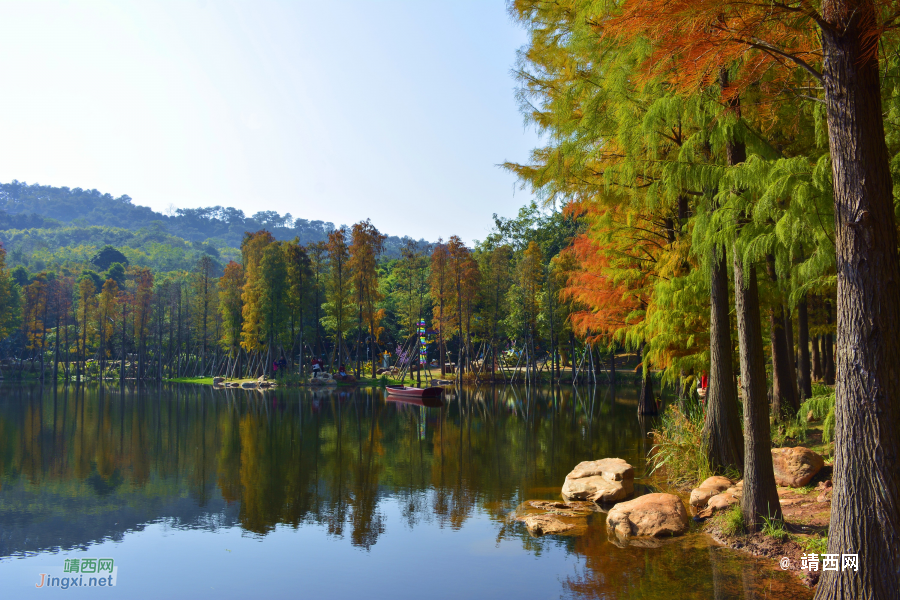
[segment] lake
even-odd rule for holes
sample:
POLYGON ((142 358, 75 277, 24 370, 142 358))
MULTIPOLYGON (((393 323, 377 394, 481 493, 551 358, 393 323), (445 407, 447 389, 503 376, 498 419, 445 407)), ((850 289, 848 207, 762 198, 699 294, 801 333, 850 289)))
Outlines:
POLYGON ((445 392, 443 407, 429 408, 388 401, 380 389, 243 391, 187 385, 128 387, 0 386, 0 577, 4 598, 27 598, 39 593, 70 597, 165 598, 337 598, 662 598, 812 598, 812 593, 775 565, 718 546, 698 532, 663 542, 659 547, 619 546, 607 539, 603 512, 591 515, 584 535, 535 538, 509 516, 526 499, 557 499, 566 474, 580 461, 619 456, 636 467, 636 494, 645 493, 646 454, 653 422, 636 417, 637 389, 584 386, 577 388, 480 387, 445 392), (84 586, 110 575, 115 566, 115 587, 84 586), (61 581, 77 572, 82 586, 63 589, 61 581))

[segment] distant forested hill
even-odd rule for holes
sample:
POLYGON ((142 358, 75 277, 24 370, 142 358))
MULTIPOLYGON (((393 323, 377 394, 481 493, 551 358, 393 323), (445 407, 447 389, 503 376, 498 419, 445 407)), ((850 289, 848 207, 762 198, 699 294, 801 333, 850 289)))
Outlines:
MULTIPOLYGON (((21 264, 34 266, 89 255, 108 243, 120 248, 134 264, 143 264, 165 271, 190 267, 201 252, 224 260, 234 257, 245 232, 266 229, 281 241, 297 238, 303 244, 323 240, 335 227, 334 223, 296 218, 289 214, 281 215, 275 211, 263 211, 247 216, 240 210, 218 206, 193 209, 179 209, 171 216, 158 213, 147 207, 134 205, 128 195, 117 197, 91 189, 45 186, 14 181, 0 186, 0 238, 8 252, 11 266, 21 264)), ((400 248, 407 238, 389 236, 385 242, 385 256, 398 257, 400 248)))

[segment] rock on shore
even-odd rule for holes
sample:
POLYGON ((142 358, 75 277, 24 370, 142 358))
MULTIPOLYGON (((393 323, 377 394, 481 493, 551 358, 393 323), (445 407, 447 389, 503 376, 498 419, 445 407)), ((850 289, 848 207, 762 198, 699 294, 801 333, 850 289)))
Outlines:
POLYGON ((724 477, 718 476, 714 476, 705 480, 696 488, 691 492, 690 499, 691 506, 696 510, 700 510, 706 507, 709 500, 714 496, 726 490, 732 485, 732 481, 724 477))
POLYGON ((523 522, 531 535, 538 536, 553 534, 561 534, 576 535, 583 534, 587 528, 587 517, 598 509, 595 504, 587 502, 572 502, 568 503, 544 500, 530 500, 521 504, 514 513, 514 520, 523 522))
POLYGON ((602 460, 580 462, 567 476, 562 489, 562 495, 568 500, 588 500, 599 503, 611 503, 620 501, 634 494, 634 471, 632 466, 624 460, 617 458, 607 458, 602 460))
POLYGON ((611 509, 607 517, 607 528, 615 533, 619 538, 640 537, 663 537, 683 534, 688 528, 688 517, 686 509, 680 499, 676 495, 661 493, 652 493, 618 504, 611 509))
POLYGON ((791 448, 778 448, 772 449, 773 464, 776 482, 779 485, 787 487, 803 487, 824 467, 824 459, 816 453, 804 447, 798 447, 791 448))

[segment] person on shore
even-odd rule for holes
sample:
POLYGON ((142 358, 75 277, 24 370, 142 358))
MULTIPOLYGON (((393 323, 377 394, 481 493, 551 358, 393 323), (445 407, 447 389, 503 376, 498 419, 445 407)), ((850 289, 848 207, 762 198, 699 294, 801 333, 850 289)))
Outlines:
POLYGON ((341 364, 339 368, 339 375, 342 379, 347 377, 347 375, 344 364, 341 364))
POLYGON ((316 357, 314 357, 311 364, 313 378, 317 378, 321 371, 322 363, 320 359, 316 357))
POLYGON ((708 374, 704 371, 700 379, 700 384, 697 391, 700 398, 701 402, 705 404, 706 399, 708 391, 708 374))

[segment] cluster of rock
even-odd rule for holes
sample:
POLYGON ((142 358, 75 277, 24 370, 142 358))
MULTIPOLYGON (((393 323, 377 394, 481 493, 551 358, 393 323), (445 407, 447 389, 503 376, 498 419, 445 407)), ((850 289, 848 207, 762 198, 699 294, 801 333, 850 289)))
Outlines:
MULTIPOLYGON (((816 453, 803 447, 781 448, 772 449, 773 467, 777 486, 796 488, 805 486, 824 467, 824 459, 816 453)), ((725 477, 715 476, 707 479, 691 492, 690 503, 696 515, 701 518, 706 518, 741 501, 743 481, 733 482, 725 477)), ((830 481, 819 487, 821 492, 819 502, 824 502, 831 489, 830 481)))
POLYGON ((713 512, 724 510, 741 501, 743 480, 735 483, 725 477, 715 476, 704 480, 697 489, 692 490, 690 497, 690 504, 696 515, 700 517, 706 517, 711 516, 713 512))
POLYGON ((309 378, 309 385, 313 386, 317 386, 334 385, 337 383, 330 373, 322 372, 313 377, 309 378))
POLYGON ((683 534, 688 528, 688 514, 683 504, 677 496, 658 493, 648 494, 629 501, 624 501, 634 495, 634 469, 630 464, 620 458, 607 458, 594 461, 586 461, 579 464, 567 475, 562 490, 564 502, 555 502, 536 500, 526 502, 517 509, 517 520, 524 522, 530 533, 534 535, 556 534, 575 535, 586 529, 587 516, 596 511, 606 512, 605 505, 608 509, 607 529, 622 541, 637 537, 657 538, 683 534))
MULTIPOLYGON (((540 500, 527 501, 517 509, 515 519, 524 523, 532 535, 560 534, 565 535, 576 535, 586 530, 588 517, 592 512, 608 510, 606 521, 607 530, 622 542, 645 544, 658 544, 653 538, 682 535, 689 527, 688 512, 680 499, 675 495, 663 493, 650 493, 631 500, 625 500, 634 495, 634 468, 621 458, 606 458, 598 460, 581 462, 567 475, 562 488, 563 502, 540 500)), ((824 462, 821 456, 803 447, 773 449, 772 453, 776 484, 785 487, 804 487, 823 468, 824 462)), ((698 516, 707 516, 741 502, 743 481, 734 482, 725 477, 715 476, 707 479, 691 492, 690 505, 698 516)), ((819 502, 826 502, 831 493, 831 481, 819 483, 819 502)))
POLYGON ((267 389, 275 386, 275 384, 266 380, 265 376, 261 376, 255 381, 233 382, 228 382, 222 377, 213 377, 213 387, 218 388, 262 389, 267 389))

